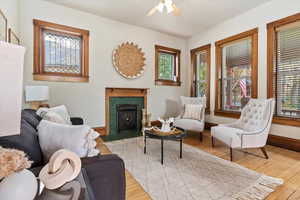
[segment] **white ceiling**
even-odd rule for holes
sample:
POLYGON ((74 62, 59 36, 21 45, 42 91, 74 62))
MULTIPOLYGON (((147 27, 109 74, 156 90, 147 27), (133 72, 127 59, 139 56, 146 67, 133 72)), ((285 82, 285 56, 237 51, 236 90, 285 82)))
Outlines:
POLYGON ((135 25, 182 37, 189 37, 196 34, 225 20, 235 16, 271 0, 173 0, 181 10, 181 16, 174 16, 171 14, 167 15, 167 14, 156 13, 151 17, 146 16, 147 12, 156 5, 158 4, 159 0, 46 0, 48 1, 91 13, 126 23, 135 25))

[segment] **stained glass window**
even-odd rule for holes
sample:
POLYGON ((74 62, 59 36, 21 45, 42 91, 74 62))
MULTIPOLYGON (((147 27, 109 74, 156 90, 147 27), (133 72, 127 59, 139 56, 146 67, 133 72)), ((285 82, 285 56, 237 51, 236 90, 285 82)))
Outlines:
POLYGON ((33 76, 34 80, 73 82, 89 82, 89 31, 69 26, 52 23, 34 19, 33 21, 34 25, 34 55, 33 76))
POLYGON ((45 58, 44 71, 47 72, 68 73, 81 74, 81 45, 82 39, 78 36, 68 36, 47 31, 43 32, 45 49, 44 53, 45 58))

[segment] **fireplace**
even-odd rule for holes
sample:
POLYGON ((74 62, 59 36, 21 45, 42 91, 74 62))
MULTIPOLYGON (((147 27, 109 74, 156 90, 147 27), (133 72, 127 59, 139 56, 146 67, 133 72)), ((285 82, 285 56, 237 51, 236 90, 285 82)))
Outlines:
POLYGON ((142 121, 142 109, 147 108, 147 88, 106 88, 105 100, 106 104, 105 108, 106 118, 106 125, 105 127, 106 131, 106 135, 104 140, 108 141, 117 139, 121 139, 140 136, 141 135, 142 121))
MULTIPOLYGON (((118 104, 117 107, 117 133, 119 134, 129 130, 136 131, 138 131, 138 127, 141 127, 139 126, 138 125, 138 105, 130 104, 118 104)), ((139 118, 140 120, 140 117, 139 118)))

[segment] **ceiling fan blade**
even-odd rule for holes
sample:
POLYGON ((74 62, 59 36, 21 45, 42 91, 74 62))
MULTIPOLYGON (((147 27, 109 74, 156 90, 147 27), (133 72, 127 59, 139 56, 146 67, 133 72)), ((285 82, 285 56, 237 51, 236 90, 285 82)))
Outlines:
POLYGON ((147 16, 152 16, 157 10, 157 8, 156 7, 152 8, 148 13, 147 16))
POLYGON ((173 9, 173 14, 176 16, 180 16, 181 14, 181 12, 179 8, 173 3, 172 8, 173 6, 174 11, 173 9))

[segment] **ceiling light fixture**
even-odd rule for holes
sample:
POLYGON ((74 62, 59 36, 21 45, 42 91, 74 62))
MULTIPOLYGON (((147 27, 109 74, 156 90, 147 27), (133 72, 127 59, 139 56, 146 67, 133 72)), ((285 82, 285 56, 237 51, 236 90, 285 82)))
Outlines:
POLYGON ((163 13, 164 9, 164 5, 165 7, 164 3, 160 2, 156 7, 157 10, 161 13, 163 13))
POLYGON ((171 0, 165 0, 165 6, 167 10, 167 12, 168 14, 174 11, 173 5, 173 1, 171 0))
POLYGON ((175 2, 174 4, 173 0, 160 0, 160 3, 159 1, 158 5, 153 8, 148 12, 147 16, 151 16, 152 15, 157 11, 161 13, 163 13, 166 8, 167 13, 170 14, 168 13, 172 13, 176 16, 179 16, 180 14, 180 9, 176 7, 175 2))

